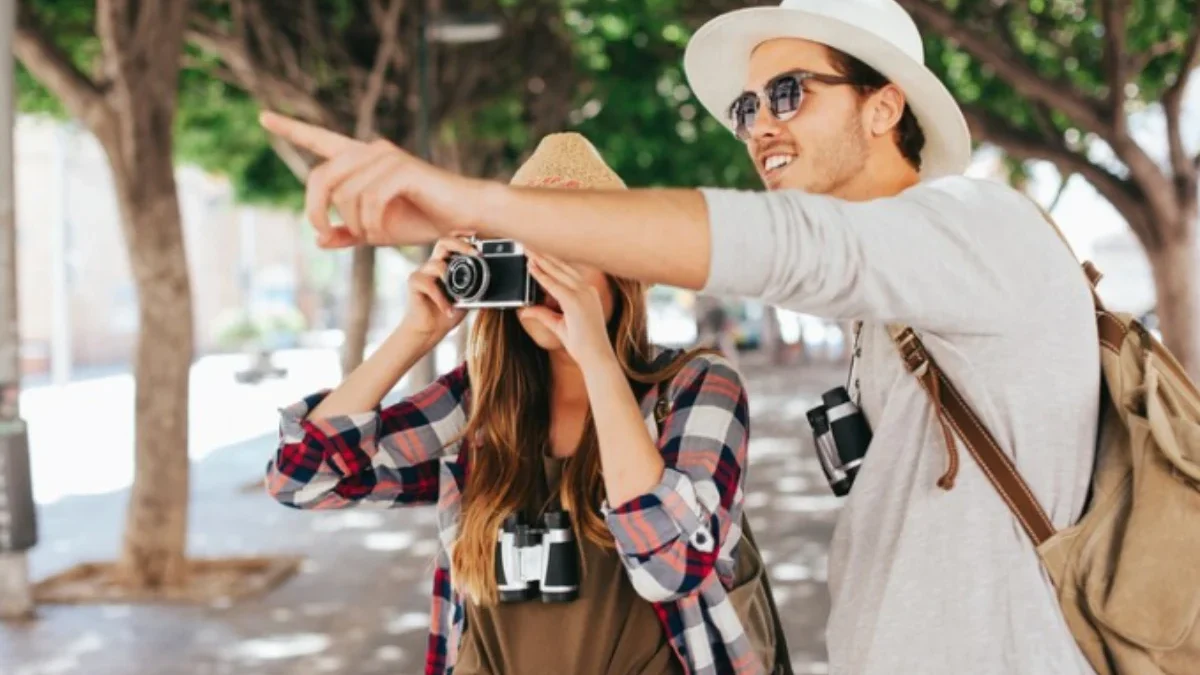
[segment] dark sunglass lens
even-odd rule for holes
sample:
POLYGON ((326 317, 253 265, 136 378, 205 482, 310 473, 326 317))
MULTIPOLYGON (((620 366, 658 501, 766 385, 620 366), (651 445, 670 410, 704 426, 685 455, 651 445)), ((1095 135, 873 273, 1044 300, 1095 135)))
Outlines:
POLYGON ((797 77, 793 75, 788 75, 779 78, 772 83, 767 92, 770 99, 771 112, 777 117, 782 118, 793 113, 798 109, 802 94, 802 87, 797 77))
POLYGON ((750 128, 754 125, 758 106, 758 100, 753 94, 743 94, 732 104, 730 113, 736 129, 739 135, 748 134, 750 128))

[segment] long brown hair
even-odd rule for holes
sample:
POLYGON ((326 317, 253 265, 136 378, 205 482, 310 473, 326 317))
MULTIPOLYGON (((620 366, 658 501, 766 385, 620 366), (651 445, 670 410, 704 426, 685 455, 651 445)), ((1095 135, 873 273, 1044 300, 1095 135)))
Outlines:
MULTIPOLYGON (((542 455, 549 447, 551 366, 548 353, 533 343, 513 311, 483 310, 475 319, 468 342, 468 370, 471 394, 470 415, 462 437, 470 466, 466 479, 457 540, 452 553, 452 578, 456 587, 480 604, 494 604, 498 596, 494 565, 496 534, 507 516, 524 508, 542 469, 542 455)), ((674 378, 695 353, 683 354, 665 366, 652 371, 653 355, 647 328, 646 286, 639 282, 609 277, 614 297, 614 310, 608 326, 616 355, 628 379, 648 386, 674 378)), ((595 427, 589 412, 580 446, 565 468, 558 495, 563 509, 570 513, 577 541, 587 540, 609 549, 615 544, 598 511, 605 494, 595 427)))

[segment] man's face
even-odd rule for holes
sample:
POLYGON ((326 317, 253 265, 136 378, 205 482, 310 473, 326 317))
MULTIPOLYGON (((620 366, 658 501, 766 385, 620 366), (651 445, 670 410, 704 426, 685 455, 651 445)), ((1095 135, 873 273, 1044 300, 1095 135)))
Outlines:
MULTIPOLYGON (((804 83, 800 107, 789 121, 781 122, 770 112, 766 97, 760 98, 758 113, 746 142, 749 154, 768 189, 796 189, 819 194, 835 194, 863 171, 870 147, 859 95, 852 86, 826 84, 808 79, 804 83)), ((761 43, 752 54, 745 90, 761 93, 768 82, 779 75, 793 71, 806 71, 829 75, 841 75, 834 69, 825 46, 799 39, 777 39, 761 43)))

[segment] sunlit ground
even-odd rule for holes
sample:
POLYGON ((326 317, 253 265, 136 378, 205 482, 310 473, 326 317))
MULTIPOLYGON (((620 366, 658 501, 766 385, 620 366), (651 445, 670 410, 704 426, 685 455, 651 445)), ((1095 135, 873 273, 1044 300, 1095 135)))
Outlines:
MULTIPOLYGON (((125 373, 72 382, 62 386, 48 385, 28 388, 21 393, 21 414, 28 424, 35 498, 41 503, 52 503, 66 496, 104 493, 128 487, 133 477, 134 385, 132 374, 125 373)), ((189 413, 189 455, 197 462, 215 450, 277 430, 278 408, 320 388, 336 385, 339 377, 338 354, 335 350, 301 349, 277 352, 274 363, 287 369, 286 378, 265 380, 257 384, 238 384, 233 375, 249 363, 245 355, 215 355, 201 358, 192 366, 189 413)), ((452 367, 454 347, 448 342, 438 352, 439 368, 452 367)))
MULTIPOLYGON (((298 575, 267 595, 238 602, 218 600, 206 606, 42 606, 36 623, 0 627, 0 673, 20 675, 104 674, 139 675, 181 674, 300 675, 307 673, 382 674, 420 672, 429 618, 429 581, 437 545, 434 509, 371 511, 298 512, 275 505, 261 490, 242 489, 258 479, 271 448, 278 407, 337 379, 336 351, 306 350, 280 353, 277 364, 289 368, 288 377, 252 386, 235 384, 232 374, 246 363, 240 356, 202 358, 193 369, 192 456, 195 461, 190 514, 189 556, 300 554, 306 558, 298 575)), ((746 494, 747 511, 767 564, 798 675, 827 674, 823 631, 828 611, 826 546, 841 502, 831 496, 813 456, 803 416, 819 392, 845 375, 840 368, 771 368, 744 357, 754 429, 746 494)), ((127 484, 132 474, 132 383, 127 374, 79 382, 63 387, 34 387, 25 393, 23 414, 31 422, 42 541, 30 556, 31 570, 36 579, 86 560, 111 560, 119 551, 127 484)), ((449 349, 439 354, 442 369, 451 366, 449 349)))

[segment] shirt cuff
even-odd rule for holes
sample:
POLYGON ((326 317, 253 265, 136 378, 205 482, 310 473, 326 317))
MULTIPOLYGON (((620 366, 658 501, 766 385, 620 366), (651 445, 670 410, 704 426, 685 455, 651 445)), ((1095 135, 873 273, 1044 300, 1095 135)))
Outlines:
POLYGON ((331 390, 322 389, 280 410, 281 416, 280 434, 282 444, 302 443, 306 438, 313 438, 330 453, 329 462, 343 475, 349 475, 369 467, 369 457, 363 457, 363 446, 373 446, 380 425, 379 406, 370 411, 332 416, 314 420, 307 416, 328 396, 331 390))
POLYGON ((688 476, 674 469, 666 468, 661 482, 649 492, 614 509, 604 508, 607 524, 620 550, 627 555, 646 557, 666 547, 682 537, 694 548, 705 553, 713 551, 716 543, 710 516, 699 506, 694 485, 688 476))

